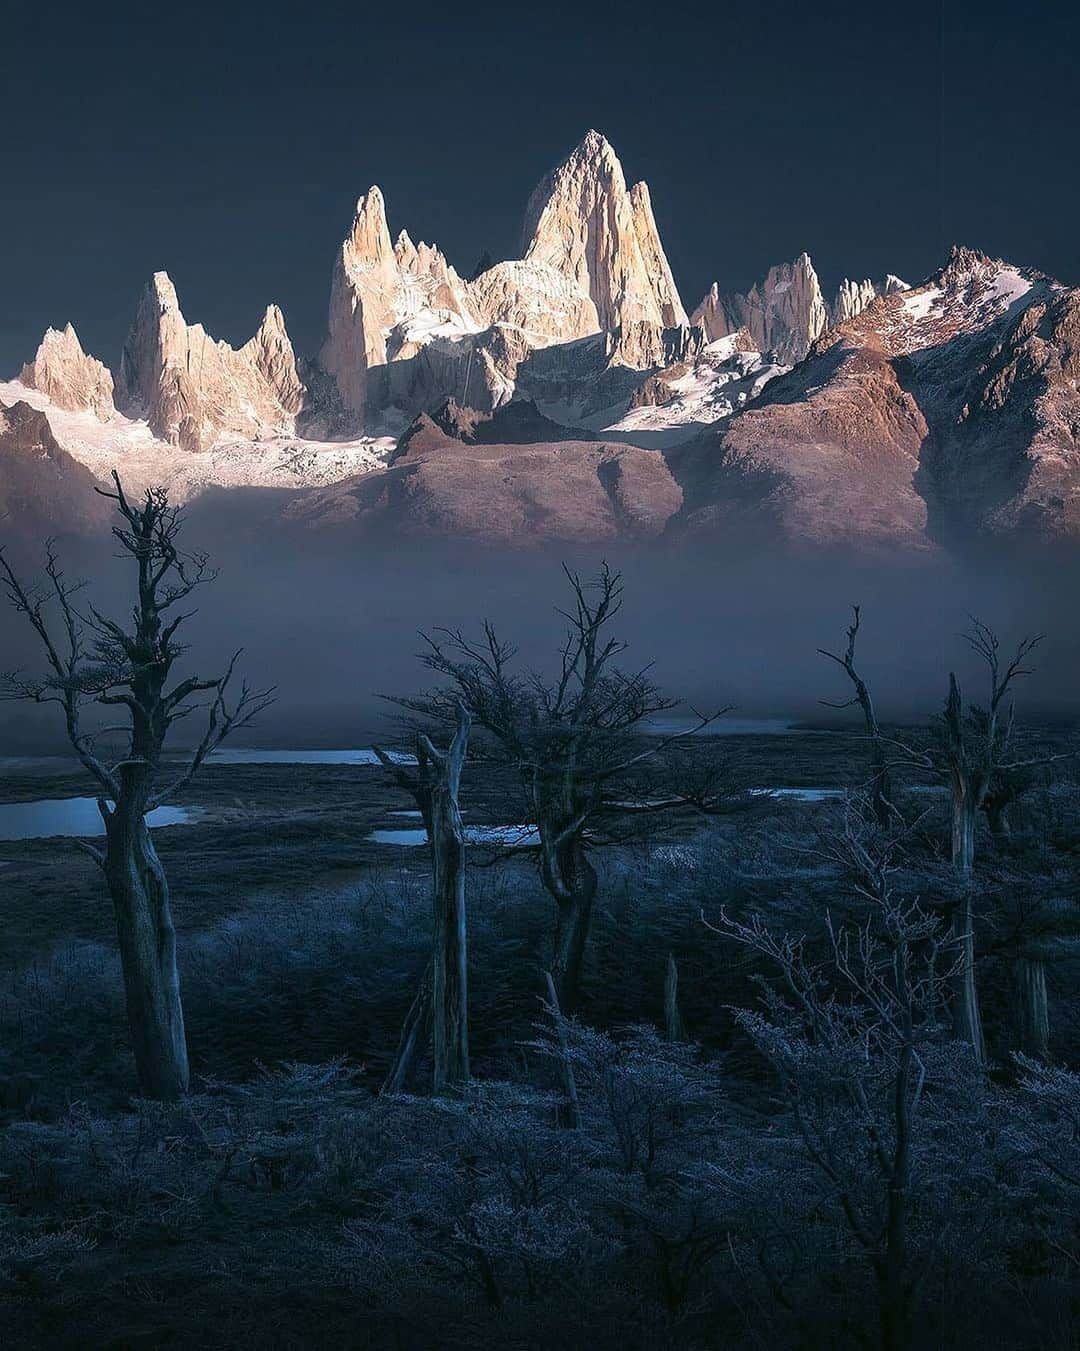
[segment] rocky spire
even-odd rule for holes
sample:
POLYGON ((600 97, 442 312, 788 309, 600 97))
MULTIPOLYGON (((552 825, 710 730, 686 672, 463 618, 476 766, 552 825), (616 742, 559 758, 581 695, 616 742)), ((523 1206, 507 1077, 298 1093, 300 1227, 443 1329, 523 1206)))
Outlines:
POLYGON ((104 364, 85 353, 73 326, 69 322, 62 331, 49 328, 43 337, 33 361, 23 367, 19 377, 21 383, 46 395, 56 406, 69 411, 90 411, 103 421, 107 421, 114 411, 112 375, 104 364))
POLYGON ((387 225, 381 190, 375 184, 357 202, 352 225, 338 253, 332 277, 327 339, 320 354, 320 364, 336 381, 344 407, 359 415, 364 411, 368 368, 386 363, 385 335, 390 312, 390 296, 397 281, 398 269, 387 225))
POLYGON ((871 279, 856 281, 845 278, 841 283, 836 296, 830 308, 830 321, 834 327, 858 315, 877 297, 878 291, 871 279))
POLYGON ((394 244, 395 259, 399 268, 407 269, 415 265, 417 261, 417 249, 406 230, 402 229, 399 233, 394 244))
POLYGON ((639 246, 647 274, 652 280, 664 327, 688 326, 689 320, 680 298, 669 263, 663 250, 655 220, 648 184, 643 180, 633 185, 629 193, 639 246))
POLYGON ((239 350, 211 338, 200 324, 188 325, 181 310, 174 285, 166 272, 157 272, 143 290, 122 356, 118 393, 120 406, 131 414, 145 416, 154 434, 189 451, 205 450, 226 433, 252 438, 292 431, 304 393, 280 309, 270 305, 255 336, 239 350))
POLYGON ((882 280, 876 283, 869 279, 858 281, 844 279, 830 308, 830 324, 834 327, 860 314, 877 297, 910 289, 908 284, 893 274, 887 274, 882 280))
POLYGON ((252 364, 262 377, 285 416, 294 418, 302 406, 305 391, 297 370, 294 351, 286 329, 283 312, 275 303, 267 307, 259 328, 254 336, 236 353, 239 357, 252 364))
POLYGON ((804 357, 812 344, 828 327, 828 316, 819 281, 809 255, 804 252, 791 263, 772 268, 761 285, 753 287, 746 297, 741 297, 742 324, 747 327, 762 351, 776 351, 783 361, 798 361, 804 357))
POLYGON ((703 328, 707 342, 713 342, 734 332, 739 326, 730 314, 717 282, 713 282, 708 291, 691 315, 691 323, 703 328))
POLYGON ((694 312, 692 322, 703 326, 710 341, 745 328, 750 334, 756 348, 763 352, 775 352, 782 363, 789 364, 802 360, 813 343, 828 327, 829 317, 818 278, 809 255, 803 252, 793 262, 771 268, 764 281, 752 287, 748 293, 724 297, 715 282, 694 312))
POLYGON ((394 252, 387 223, 383 194, 377 185, 372 185, 366 194, 358 199, 350 232, 345 244, 352 262, 377 267, 392 260, 394 252))
POLYGON ((336 259, 331 288, 327 335, 318 362, 334 380, 348 422, 362 423, 369 401, 370 371, 395 359, 411 356, 435 336, 459 336, 479 329, 464 283, 436 247, 422 241, 416 245, 404 229, 392 244, 382 194, 376 185, 358 200, 353 222, 336 259))
POLYGON ((523 243, 524 261, 547 266, 569 278, 594 304, 595 330, 612 330, 630 322, 645 322, 663 328, 688 322, 656 229, 647 186, 643 182, 628 190, 621 164, 610 143, 598 132, 591 129, 566 160, 544 178, 532 195, 526 213, 523 243))

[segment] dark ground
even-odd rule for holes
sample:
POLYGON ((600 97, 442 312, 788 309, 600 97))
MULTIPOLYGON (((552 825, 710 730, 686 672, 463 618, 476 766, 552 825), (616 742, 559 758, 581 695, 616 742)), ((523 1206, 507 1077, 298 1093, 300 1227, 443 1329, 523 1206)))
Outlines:
MULTIPOLYGON (((193 784, 174 801, 198 809, 204 818, 194 823, 155 830, 154 841, 169 875, 176 922, 180 932, 210 925, 251 904, 254 892, 269 890, 295 897, 372 875, 427 874, 423 850, 373 844, 366 839, 371 830, 416 824, 390 814, 416 806, 377 766, 264 764, 205 766, 193 784)), ((66 940, 111 941, 113 920, 95 865, 69 839, 0 841, 4 901, 3 960, 7 964, 66 940)), ((700 738, 701 757, 719 756, 740 785, 849 787, 861 760, 860 738, 835 732, 700 738)), ((76 763, 17 761, 2 774, 0 803, 94 795, 94 784, 76 763)), ((461 797, 468 824, 509 824, 521 798, 514 782, 474 768, 466 771, 461 797)), ((687 819, 665 826, 683 837, 697 823, 687 819)), ((778 810, 806 814, 806 806, 778 803, 778 810)))
MULTIPOLYGON (((871 1301, 846 1259, 825 1284, 793 1287, 798 1315, 779 1309, 758 1329, 752 1251, 736 1245, 711 1258, 676 1311, 667 1308, 663 1273, 627 1227, 659 1203, 646 1190, 610 1208, 626 1183, 609 1177, 602 1129, 588 1139, 591 1237, 576 1259, 523 1233, 511 1238, 505 1279, 512 1288, 515 1253, 538 1242, 528 1291, 493 1312, 454 1263, 473 1147, 507 1166, 507 1121, 524 1121, 521 1150, 545 1150, 541 1172, 560 1165, 561 1136, 549 1141, 549 1108, 516 1097, 537 1081, 534 1038, 553 911, 529 860, 470 850, 470 993, 476 1097, 460 1129, 494 1133, 468 1146, 423 1095, 396 1108, 373 1101, 425 962, 430 932, 426 850, 371 844, 369 831, 416 824, 390 814, 415 806, 377 766, 224 765, 206 768, 179 802, 200 809, 200 821, 154 832, 169 877, 178 932, 195 1097, 177 1116, 135 1102, 109 903, 94 865, 66 839, 0 842, 0 1311, 11 1311, 14 1346, 53 1348, 373 1348, 408 1351, 479 1346, 568 1351, 578 1348, 871 1346, 849 1305, 871 1301), (404 1220, 392 1199, 432 1186, 404 1220), (367 1237, 375 1194, 382 1198, 377 1239, 367 1237)), ((736 1028, 730 1006, 754 1003, 756 969, 702 925, 722 904, 809 930, 843 907, 835 876, 815 853, 817 834, 841 808, 761 799, 726 816, 680 815, 601 855, 601 881, 580 1015, 584 1026, 660 1025, 666 954, 678 959, 682 1015, 708 1066, 722 1067, 725 1133, 776 1107, 760 1061, 736 1028)), ((852 733, 703 737, 693 755, 722 762, 730 786, 851 787, 861 781, 865 744, 852 733)), ((999 855, 984 834, 985 886, 1078 891, 1075 775, 1071 769, 1033 792, 1048 840, 1034 846, 1021 825, 1015 847, 999 855)), ((995 1305, 996 1344, 958 1304, 938 1311, 928 1346, 1072 1346, 1068 1286, 1055 1257, 1023 1286, 1025 1303, 995 1305)), ((83 774, 60 764, 9 763, 0 801, 89 794, 83 774)), ((910 814, 924 813, 921 866, 931 889, 945 870, 946 796, 911 779, 902 800, 910 814)), ((521 821, 516 785, 474 764, 462 783, 468 823, 521 821)), ((1049 977, 1055 1055, 1068 1064, 1078 1057, 1075 959, 1053 963, 1049 977)), ((985 1008, 992 1046, 1006 1046, 1007 986, 991 944, 985 958, 985 1008)), ((726 1157, 690 1108, 673 1175, 726 1157)), ((759 1185, 764 1215, 783 1212, 808 1184, 787 1175, 788 1162, 759 1185)), ((958 1281, 973 1260, 958 1250, 943 1255, 939 1281, 958 1281)), ((756 1166, 777 1143, 751 1124, 747 1158, 756 1166)), ((1035 740, 1064 747, 1073 733, 1049 728, 1035 740)), ((661 1203, 683 1225, 684 1198, 661 1203)))

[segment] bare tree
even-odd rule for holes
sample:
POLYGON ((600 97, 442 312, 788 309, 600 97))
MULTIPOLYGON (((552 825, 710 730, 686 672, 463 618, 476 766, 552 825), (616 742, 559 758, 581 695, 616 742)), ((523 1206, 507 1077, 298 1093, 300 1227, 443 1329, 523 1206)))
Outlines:
MULTIPOLYGON (((986 707, 974 705, 966 708, 955 673, 950 672, 949 691, 941 721, 943 757, 951 788, 952 812, 951 857, 964 886, 954 923, 962 954, 954 1002, 954 1027, 958 1035, 972 1044, 980 1061, 985 1058, 985 1044, 976 982, 972 876, 976 846, 976 825, 979 813, 986 810, 993 791, 1022 769, 1048 760, 1012 760, 1010 756, 1014 727, 1014 707, 1006 700, 1014 681, 1033 672, 1026 660, 1042 641, 1042 634, 1021 639, 1010 662, 1002 668, 999 639, 988 626, 973 618, 964 640, 986 665, 989 686, 986 707)), ((1016 989, 1021 999, 1039 994, 1040 984, 1037 975, 1020 978, 1016 989)), ((1040 986, 1045 996, 1045 975, 1040 986)))
POLYGON ((411 1063, 419 1048, 419 1032, 426 1015, 426 1003, 430 999, 434 1059, 433 1088, 436 1094, 465 1085, 469 1079, 467 968, 467 925, 465 901, 465 833, 458 804, 460 782, 472 721, 468 710, 458 701, 456 733, 446 754, 438 750, 426 734, 416 735, 417 771, 415 775, 377 746, 374 753, 417 803, 427 833, 432 864, 433 934, 432 958, 416 1000, 410 1009, 388 1087, 398 1089, 404 1087, 411 1063))
MULTIPOLYGON (((987 705, 966 705, 955 672, 950 672, 948 694, 939 724, 939 747, 924 753, 895 741, 905 763, 921 766, 947 779, 951 793, 950 856, 960 884, 960 895, 953 911, 954 930, 960 949, 953 1003, 953 1022, 956 1035, 971 1044, 980 1063, 986 1060, 986 1048, 977 988, 973 874, 976 851, 976 828, 980 812, 986 813, 991 823, 1027 770, 1068 758, 1065 754, 1013 759, 1014 708, 1008 698, 1016 680, 1033 673, 1027 659, 1043 640, 1043 635, 1027 636, 1019 642, 1011 660, 1003 666, 998 636, 985 624, 973 617, 964 641, 985 665, 988 678, 987 705)), ((1033 1001, 1031 1009, 1021 1009, 1017 1020, 1022 1028, 1038 1023, 1042 1016, 1036 1006, 1045 996, 1045 972, 1018 970, 1015 985, 1018 999, 1033 1001)))
POLYGON ((985 663, 989 680, 987 706, 965 706, 956 674, 950 671, 948 695, 942 718, 942 747, 952 790, 953 818, 951 849, 953 864, 962 876, 971 875, 975 856, 975 830, 978 814, 986 808, 988 797, 998 780, 1034 761, 1009 761, 1014 724, 1014 707, 1004 702, 1014 681, 1033 672, 1024 662, 1043 640, 1043 635, 1027 637, 1020 642, 1010 663, 1002 670, 998 637, 989 627, 973 617, 970 629, 962 638, 985 663))
POLYGON ((880 828, 887 829, 890 823, 892 800, 891 778, 886 748, 869 688, 855 666, 856 644, 861 622, 861 606, 853 605, 853 620, 846 632, 847 646, 843 654, 834 653, 823 648, 818 649, 819 653, 839 665, 844 671, 854 690, 854 694, 850 699, 838 702, 825 700, 820 701, 827 707, 841 709, 857 705, 861 708, 870 742, 872 772, 869 795, 874 818, 880 828))
MULTIPOLYGON (((457 700, 464 703, 497 759, 518 773, 530 822, 537 828, 540 876, 557 909, 552 972, 562 1007, 570 1011, 576 1003, 598 879, 590 855, 604 821, 635 808, 625 797, 633 771, 663 753, 667 747, 706 727, 716 717, 700 717, 688 732, 645 740, 641 734, 647 719, 678 704, 661 693, 646 668, 628 674, 615 664, 627 644, 605 635, 622 605, 622 578, 604 565, 596 582, 588 583, 564 567, 573 594, 572 609, 560 612, 568 626, 555 677, 513 670, 514 648, 499 638, 492 624, 485 622, 483 638, 475 643, 458 630, 438 630, 426 640, 425 665, 448 680, 449 686, 424 697, 395 700, 400 706, 447 725, 453 722, 457 700)), ((638 806, 652 812, 691 803, 688 795, 638 806)))
POLYGON ((932 1263, 912 1249, 911 1227, 918 1189, 929 1181, 920 1153, 935 1137, 921 1126, 938 1077, 948 1084, 952 1072, 943 1025, 952 941, 942 936, 940 918, 895 895, 893 880, 900 838, 881 836, 850 810, 841 829, 827 838, 830 855, 843 869, 867 908, 865 923, 845 928, 826 920, 827 954, 823 960, 813 955, 806 938, 774 934, 758 914, 745 924, 724 914, 708 927, 766 958, 779 974, 778 987, 766 987, 764 1010, 738 1012, 740 1023, 777 1071, 804 1150, 835 1201, 855 1247, 872 1270, 878 1294, 880 1340, 884 1351, 902 1351, 911 1344, 913 1303, 920 1283, 932 1263))
POLYGON ((193 675, 170 684, 177 661, 186 650, 176 635, 190 613, 177 608, 199 587, 215 578, 204 555, 181 553, 178 544, 183 515, 161 488, 148 490, 140 505, 130 502, 114 472, 115 491, 97 490, 115 502, 121 521, 111 532, 136 573, 136 594, 129 628, 78 602, 82 585, 67 582, 52 543, 47 544, 43 583, 26 586, 0 551, 0 579, 15 610, 24 616, 44 649, 47 672, 34 678, 17 673, 5 677, 5 695, 60 706, 71 746, 98 786, 98 806, 105 828, 105 847, 79 844, 101 868, 113 901, 125 987, 128 1019, 140 1087, 147 1096, 171 1100, 187 1092, 189 1069, 167 879, 147 828, 146 815, 186 787, 208 755, 233 731, 246 724, 272 701, 273 690, 254 691, 244 684, 231 705, 227 695, 239 652, 232 657, 223 673, 206 679, 193 675), (201 709, 207 716, 203 736, 184 765, 172 771, 162 758, 166 740, 174 725, 201 709), (115 727, 92 730, 83 718, 87 703, 119 709, 126 721, 115 727), (124 747, 115 762, 97 748, 102 737, 120 732, 124 747))

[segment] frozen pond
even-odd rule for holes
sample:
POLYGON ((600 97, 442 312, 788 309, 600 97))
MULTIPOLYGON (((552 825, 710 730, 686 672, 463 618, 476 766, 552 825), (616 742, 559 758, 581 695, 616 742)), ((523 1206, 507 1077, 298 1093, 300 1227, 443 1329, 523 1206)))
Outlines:
MULTIPOLYGON (((104 836, 105 832, 95 797, 75 797, 64 799, 50 799, 27 802, 0 804, 0 840, 15 840, 63 836, 79 838, 104 836)), ((195 819, 192 811, 182 807, 162 806, 148 814, 147 823, 152 828, 188 823, 195 819)))
MULTIPOLYGON (((539 835, 535 828, 523 825, 505 826, 465 826, 466 843, 511 846, 531 846, 539 843, 539 835)), ((367 838, 373 843, 406 847, 426 846, 428 836, 423 828, 415 829, 378 829, 370 832, 367 838)), ((393 813, 397 815, 406 815, 410 813, 393 813)))

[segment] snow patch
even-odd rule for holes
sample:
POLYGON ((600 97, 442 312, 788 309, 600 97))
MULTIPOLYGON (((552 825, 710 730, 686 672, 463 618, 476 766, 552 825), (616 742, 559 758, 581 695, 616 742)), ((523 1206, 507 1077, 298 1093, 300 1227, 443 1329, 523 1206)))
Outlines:
POLYGON ((45 413, 58 444, 105 483, 116 469, 130 488, 138 492, 151 485, 166 486, 173 501, 183 504, 209 487, 241 487, 300 488, 327 486, 352 476, 383 468, 396 443, 389 437, 363 437, 348 441, 322 442, 282 434, 254 441, 229 436, 203 452, 186 452, 155 437, 144 419, 131 419, 116 411, 104 422, 90 412, 69 412, 55 407, 47 396, 16 381, 0 383, 0 403, 7 405, 22 400, 45 413))
POLYGON ((901 303, 904 311, 908 316, 917 322, 928 317, 935 306, 939 306, 943 298, 944 293, 938 288, 928 288, 905 295, 901 303))
POLYGON ((1016 268, 1006 268, 997 275, 991 288, 991 293, 996 300, 1004 300, 1009 306, 1028 293, 1031 289, 1031 282, 1023 276, 1016 268))

